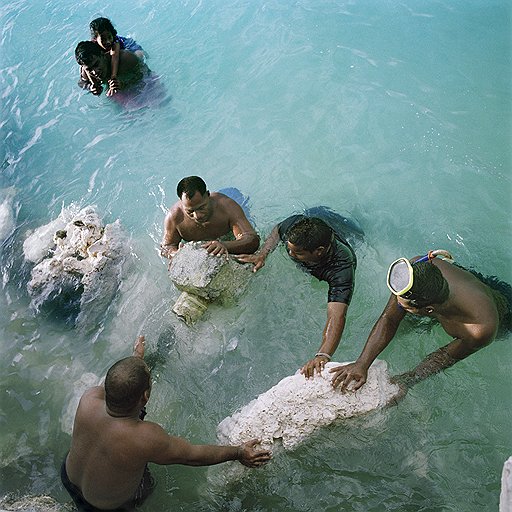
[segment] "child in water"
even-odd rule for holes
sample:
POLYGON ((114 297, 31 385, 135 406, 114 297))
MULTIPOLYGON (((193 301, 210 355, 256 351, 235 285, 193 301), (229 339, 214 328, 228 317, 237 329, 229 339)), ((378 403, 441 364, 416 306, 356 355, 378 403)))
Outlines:
MULTIPOLYGON (((133 53, 143 61, 145 55, 143 49, 136 41, 131 38, 119 36, 116 30, 109 19, 101 17, 91 21, 90 28, 92 40, 98 44, 101 48, 110 54, 111 58, 111 83, 115 84, 117 80, 117 76, 119 63, 119 54, 121 49, 129 51, 133 53)), ((116 93, 118 89, 111 85, 106 96, 110 96, 116 93)))

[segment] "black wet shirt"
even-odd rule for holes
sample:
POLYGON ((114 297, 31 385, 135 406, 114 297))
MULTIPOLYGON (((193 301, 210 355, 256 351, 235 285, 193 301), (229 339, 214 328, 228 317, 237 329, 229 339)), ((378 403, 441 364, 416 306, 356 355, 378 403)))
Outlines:
MULTIPOLYGON (((326 255, 320 262, 312 264, 301 262, 292 258, 299 266, 319 280, 327 282, 329 286, 328 295, 328 302, 339 302, 349 305, 351 300, 354 288, 355 272, 357 263, 355 254, 349 244, 340 234, 335 231, 335 239, 326 255)), ((294 215, 281 222, 278 226, 279 235, 281 240, 286 243, 288 230, 298 221, 303 219, 305 215, 294 215)))

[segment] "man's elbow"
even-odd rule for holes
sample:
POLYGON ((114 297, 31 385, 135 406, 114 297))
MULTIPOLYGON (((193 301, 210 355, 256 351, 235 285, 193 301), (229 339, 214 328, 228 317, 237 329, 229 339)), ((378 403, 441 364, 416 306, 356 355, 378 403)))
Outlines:
POLYGON ((471 344, 475 349, 475 351, 487 346, 495 339, 499 328, 498 322, 494 323, 489 322, 488 324, 480 326, 480 328, 474 330, 471 342, 471 344))
POLYGON ((471 341, 470 348, 471 349, 473 353, 491 344, 495 337, 494 334, 489 334, 491 335, 487 335, 479 337, 471 341))
POLYGON ((464 359, 469 356, 477 352, 483 348, 489 345, 494 339, 494 335, 489 334, 487 335, 481 335, 470 338, 471 339, 462 340, 462 342, 456 349, 452 355, 455 359, 460 360, 464 359))
POLYGON ((250 235, 250 240, 249 238, 248 243, 247 254, 251 254, 255 253, 258 249, 260 244, 260 237, 256 233, 252 235, 250 235))

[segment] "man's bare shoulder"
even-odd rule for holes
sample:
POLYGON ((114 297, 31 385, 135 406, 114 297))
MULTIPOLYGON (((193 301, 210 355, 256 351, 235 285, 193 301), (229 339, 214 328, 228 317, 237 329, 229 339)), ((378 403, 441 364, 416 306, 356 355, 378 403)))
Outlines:
POLYGON ((135 426, 134 437, 136 437, 139 450, 143 451, 148 461, 151 461, 156 458, 168 449, 170 438, 166 431, 157 423, 145 420, 143 421, 139 421, 135 426))
POLYGON ((210 195, 210 199, 214 201, 217 205, 222 206, 227 208, 235 206, 239 206, 238 203, 226 195, 220 192, 211 192, 210 195))
POLYGON ((438 261, 434 260, 435 263, 441 271, 452 291, 456 291, 459 299, 466 303, 471 304, 476 308, 485 307, 491 307, 495 304, 489 291, 489 287, 471 272, 461 267, 454 265, 442 260, 438 261))
POLYGON ((235 201, 229 197, 219 192, 214 192, 216 193, 211 193, 210 199, 214 203, 214 207, 217 212, 222 214, 230 219, 231 222, 236 221, 241 218, 246 219, 245 213, 239 204, 235 201))
POLYGON ((134 69, 135 67, 139 67, 141 63, 141 60, 132 52, 125 50, 121 49, 119 53, 119 58, 121 63, 125 66, 126 66, 130 69, 134 69))
POLYGON ((141 79, 150 72, 145 63, 133 53, 125 50, 121 50, 119 58, 119 69, 118 74, 122 75, 124 79, 130 81, 135 82, 141 79))
POLYGON ((177 201, 174 205, 170 207, 166 215, 166 220, 169 220, 175 223, 180 223, 183 221, 184 217, 184 212, 182 206, 181 201, 177 201))
POLYGON ((77 414, 81 413, 83 415, 84 413, 87 417, 94 412, 104 409, 105 397, 105 392, 103 386, 95 386, 97 387, 90 388, 83 393, 80 399, 78 407, 77 414))
POLYGON ((96 386, 91 388, 90 388, 85 391, 82 396, 82 399, 87 399, 85 400, 94 399, 99 399, 103 400, 105 397, 105 391, 103 386, 96 386))
POLYGON ((464 340, 479 346, 487 344, 495 337, 499 322, 499 315, 489 287, 470 272, 462 268, 440 260, 436 265, 441 269, 450 289, 450 299, 458 312, 457 316, 441 319, 441 323, 457 336, 464 340))
POLYGON ((167 437, 167 434, 161 425, 152 421, 145 419, 137 423, 139 429, 147 435, 153 437, 158 436, 158 437, 162 436, 167 437))

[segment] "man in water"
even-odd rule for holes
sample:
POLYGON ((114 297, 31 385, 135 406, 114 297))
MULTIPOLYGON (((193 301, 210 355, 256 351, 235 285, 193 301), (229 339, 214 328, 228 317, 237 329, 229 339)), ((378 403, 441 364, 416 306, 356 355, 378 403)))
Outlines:
POLYGON ((347 311, 353 294, 356 263, 356 255, 339 230, 336 231, 321 218, 302 215, 293 215, 275 226, 259 252, 252 255, 241 255, 236 258, 243 263, 253 263, 255 272, 264 266, 267 257, 274 249, 280 240, 286 243, 288 254, 302 268, 318 279, 328 283, 327 319, 323 332, 321 344, 315 356, 302 367, 301 372, 308 378, 313 377, 315 372, 321 372, 338 347, 345 325, 347 311))
POLYGON ((150 370, 144 361, 144 336, 139 336, 135 344, 133 355, 117 362, 108 370, 104 385, 89 389, 82 395, 75 417, 70 451, 61 466, 61 480, 80 511, 112 510, 131 510, 142 502, 152 491, 154 482, 147 467, 147 463, 203 466, 216 464, 236 459, 247 467, 259 467, 271 459, 270 451, 255 450, 256 439, 238 446, 194 445, 182 438, 169 435, 158 424, 142 420, 145 414, 145 406, 150 398, 151 386, 150 370))
POLYGON ((427 356, 415 369, 397 377, 397 382, 402 385, 404 390, 429 376, 449 367, 491 343, 502 326, 510 328, 512 297, 512 287, 494 277, 486 278, 478 273, 466 270, 452 263, 450 255, 445 251, 432 251, 427 255, 409 260, 401 258, 391 265, 388 272, 388 286, 392 293, 384 310, 374 326, 362 351, 356 362, 331 369, 334 387, 339 386, 344 392, 352 382, 351 389, 358 390, 366 381, 368 368, 394 337, 401 322, 407 313, 437 319, 447 334, 453 338, 450 343, 427 356), (445 256, 446 260, 434 259, 437 255, 445 256))
POLYGON ((82 41, 77 46, 75 50, 75 56, 77 61, 80 66, 80 79, 78 83, 79 86, 90 91, 93 95, 100 95, 103 90, 103 84, 109 85, 107 95, 110 95, 120 90, 125 90, 140 82, 144 76, 148 74, 149 70, 142 60, 130 51, 120 50, 118 72, 116 78, 111 78, 111 59, 109 54, 104 52, 102 48, 95 42, 91 41, 82 41))
POLYGON ((161 256, 171 259, 179 249, 180 241, 206 241, 202 246, 212 255, 218 256, 230 254, 252 253, 259 248, 259 237, 248 220, 241 206, 234 200, 219 192, 210 193, 207 189, 205 182, 198 176, 189 176, 181 180, 177 186, 177 194, 180 200, 172 206, 165 218, 164 225, 164 235, 161 247, 161 256), (233 240, 229 240, 230 235, 233 240))

